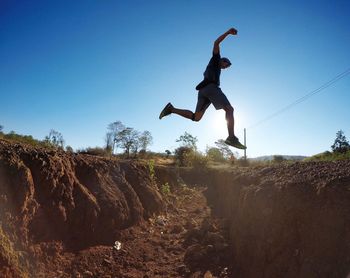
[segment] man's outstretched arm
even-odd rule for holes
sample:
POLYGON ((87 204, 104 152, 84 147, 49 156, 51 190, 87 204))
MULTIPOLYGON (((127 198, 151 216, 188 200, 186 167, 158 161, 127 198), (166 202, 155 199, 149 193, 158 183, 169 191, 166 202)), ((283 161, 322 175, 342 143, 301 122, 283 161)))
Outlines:
POLYGON ((213 50, 213 54, 219 54, 220 52, 220 44, 227 36, 231 34, 232 35, 237 35, 237 30, 233 28, 230 28, 230 29, 220 36, 215 40, 213 50))

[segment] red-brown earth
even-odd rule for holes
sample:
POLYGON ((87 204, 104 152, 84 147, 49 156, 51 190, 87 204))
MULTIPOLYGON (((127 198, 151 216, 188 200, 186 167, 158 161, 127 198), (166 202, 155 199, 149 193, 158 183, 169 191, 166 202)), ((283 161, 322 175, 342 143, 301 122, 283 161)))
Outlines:
POLYGON ((198 170, 156 166, 154 176, 147 164, 50 150, 0 140, 0 277, 207 277, 346 277, 350 271, 350 161, 296 163, 288 165, 248 168, 234 168, 222 171, 212 169, 198 170), (167 192, 166 185, 170 185, 171 193, 167 192))

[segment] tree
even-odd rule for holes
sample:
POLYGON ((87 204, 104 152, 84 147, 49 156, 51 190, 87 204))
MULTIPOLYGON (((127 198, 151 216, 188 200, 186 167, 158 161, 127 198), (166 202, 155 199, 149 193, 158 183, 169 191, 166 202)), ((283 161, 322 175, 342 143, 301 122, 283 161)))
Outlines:
POLYGON ((0 125, 0 133, 2 133, 4 126, 2 125, 0 125))
POLYGON ((112 133, 113 132, 107 132, 105 138, 106 145, 105 150, 108 152, 106 153, 112 154, 114 150, 113 151, 114 145, 114 137, 112 133))
POLYGON ((195 150, 197 149, 197 145, 196 144, 198 141, 198 139, 190 134, 186 132, 182 135, 176 141, 176 142, 180 142, 182 147, 187 147, 193 149, 191 150, 195 150))
POLYGON ((194 152, 193 148, 185 146, 182 146, 174 150, 175 158, 179 164, 179 166, 188 166, 188 157, 194 152))
POLYGON ((336 134, 336 138, 332 146, 331 147, 332 151, 336 153, 344 153, 350 150, 350 145, 345 136, 343 131, 341 130, 339 130, 336 134))
POLYGON ((117 140, 117 146, 123 148, 129 159, 130 155, 130 151, 132 150, 135 154, 137 151, 139 146, 138 144, 139 136, 139 132, 138 132, 132 128, 128 127, 118 133, 117 140))
POLYGON ((148 146, 152 144, 153 142, 153 138, 150 132, 148 131, 144 131, 139 137, 139 145, 141 149, 141 150, 146 151, 148 146))
POLYGON ((209 159, 213 161, 220 162, 224 162, 225 160, 224 156, 220 149, 215 147, 207 147, 206 154, 209 159))
POLYGON ((106 149, 111 149, 111 152, 114 153, 116 146, 118 146, 120 144, 121 140, 120 134, 123 130, 127 129, 126 128, 119 120, 108 125, 107 129, 108 129, 105 140, 106 142, 106 149))
POLYGON ((231 157, 234 156, 233 152, 231 150, 228 145, 227 145, 223 139, 219 139, 219 140, 215 142, 215 144, 220 151, 223 155, 225 159, 229 160, 233 158, 231 157))
POLYGON ((170 154, 171 156, 171 151, 167 149, 166 151, 165 149, 166 157, 167 158, 169 158, 170 154))
POLYGON ((55 147, 64 149, 64 144, 65 142, 61 133, 52 129, 51 128, 49 135, 45 137, 44 142, 55 147))

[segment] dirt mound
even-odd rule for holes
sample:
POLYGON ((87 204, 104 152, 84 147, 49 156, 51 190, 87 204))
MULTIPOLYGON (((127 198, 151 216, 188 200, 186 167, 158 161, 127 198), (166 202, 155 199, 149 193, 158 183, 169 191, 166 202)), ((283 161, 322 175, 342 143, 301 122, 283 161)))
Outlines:
POLYGON ((315 162, 251 169, 242 169, 224 173, 212 172, 205 177, 210 182, 206 194, 208 201, 216 215, 224 217, 229 221, 230 231, 230 242, 232 246, 232 263, 234 267, 234 277, 346 277, 350 271, 350 165, 350 161, 341 161, 337 162, 315 162))
POLYGON ((148 167, 132 163, 83 155, 71 154, 30 147, 20 144, 15 144, 0 140, 0 237, 0 255, 1 275, 16 276, 16 272, 20 273, 22 268, 26 268, 25 263, 29 264, 31 259, 40 256, 42 252, 55 252, 60 248, 77 250, 100 244, 106 244, 111 245, 120 235, 120 231, 141 222, 143 219, 164 211, 164 202, 149 174, 148 167))

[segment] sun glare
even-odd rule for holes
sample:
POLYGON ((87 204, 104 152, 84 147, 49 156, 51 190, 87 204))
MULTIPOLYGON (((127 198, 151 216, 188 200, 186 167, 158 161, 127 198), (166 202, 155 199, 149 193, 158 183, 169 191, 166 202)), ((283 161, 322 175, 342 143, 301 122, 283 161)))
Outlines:
POLYGON ((227 123, 225 117, 225 112, 220 110, 218 111, 214 111, 214 112, 211 116, 211 127, 212 127, 214 132, 216 133, 219 138, 226 138, 228 133, 227 128, 227 123))

